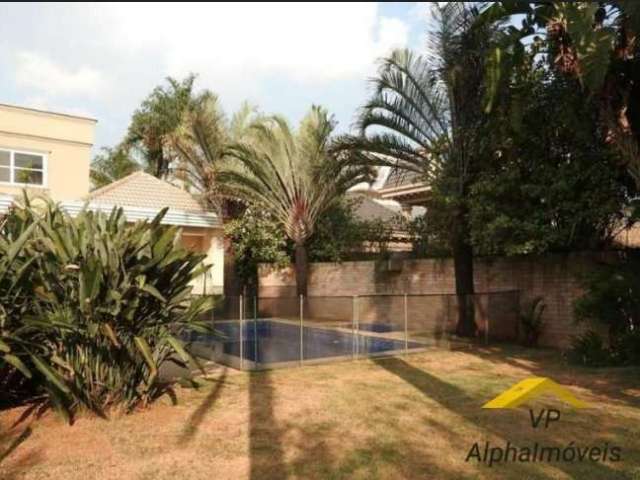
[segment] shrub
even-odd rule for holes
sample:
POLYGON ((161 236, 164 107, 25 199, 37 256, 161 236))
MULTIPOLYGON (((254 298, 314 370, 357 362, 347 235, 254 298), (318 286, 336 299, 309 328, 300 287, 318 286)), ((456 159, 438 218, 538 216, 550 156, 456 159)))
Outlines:
POLYGON ((636 331, 628 333, 621 336, 620 337, 612 349, 615 353, 617 363, 625 365, 640 365, 640 331, 636 331))
POLYGON ((542 297, 535 297, 527 308, 522 311, 520 315, 520 320, 523 330, 523 341, 526 347, 536 347, 544 326, 544 322, 542 316, 546 307, 542 297))
POLYGON ((590 330, 572 340, 572 344, 567 356, 570 363, 593 367, 607 366, 612 364, 611 353, 605 344, 601 336, 595 332, 590 330))
POLYGON ((640 257, 637 252, 628 252, 620 263, 614 265, 602 264, 586 277, 584 284, 585 294, 574 302, 574 311, 578 322, 595 322, 605 325, 608 330, 608 341, 606 346, 610 357, 610 363, 621 364, 640 364, 640 343, 638 339, 640 335, 640 257))
POLYGON ((51 402, 61 410, 69 412, 81 404, 99 413, 114 405, 124 406, 128 410, 148 403, 170 387, 159 381, 158 372, 162 364, 170 360, 184 364, 194 360, 181 340, 187 330, 208 330, 199 318, 211 307, 210 299, 191 296, 190 281, 202 274, 202 255, 190 253, 178 244, 175 228, 160 225, 164 210, 151 222, 126 223, 121 209, 114 209, 109 215, 84 211, 74 220, 59 208, 48 202, 39 213, 27 200, 24 207, 13 210, 2 225, 0 246, 10 258, 0 263, 0 280, 11 285, 9 289, 2 288, 2 335, 14 358, 4 355, 3 360, 33 379, 46 391, 51 402))

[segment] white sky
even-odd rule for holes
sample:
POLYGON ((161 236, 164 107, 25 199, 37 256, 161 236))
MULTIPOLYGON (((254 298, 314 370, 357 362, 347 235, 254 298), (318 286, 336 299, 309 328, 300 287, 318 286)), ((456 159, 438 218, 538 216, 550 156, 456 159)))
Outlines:
POLYGON ((366 79, 374 72, 375 60, 395 47, 409 46, 418 49, 424 46, 428 7, 423 4, 406 3, 264 4, 36 4, 2 3, 0 7, 0 103, 9 103, 92 116, 99 120, 96 146, 112 145, 118 142, 126 130, 131 113, 145 96, 168 75, 181 77, 191 72, 198 74, 197 88, 209 88, 219 95, 228 114, 247 99, 266 112, 281 113, 296 122, 314 102, 322 104, 335 114, 341 130, 349 129, 356 109, 366 97, 366 79))

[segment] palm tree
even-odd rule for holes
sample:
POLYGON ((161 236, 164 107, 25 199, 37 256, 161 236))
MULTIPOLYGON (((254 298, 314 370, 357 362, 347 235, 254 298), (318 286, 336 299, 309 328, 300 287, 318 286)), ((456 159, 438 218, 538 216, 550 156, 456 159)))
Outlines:
POLYGON ((331 136, 336 124, 324 108, 313 106, 296 131, 292 130, 285 119, 279 116, 260 119, 252 124, 247 139, 243 142, 234 144, 226 151, 232 161, 219 172, 218 179, 222 188, 230 194, 271 214, 282 227, 295 246, 295 264, 297 293, 302 296, 307 294, 308 264, 306 243, 313 233, 318 218, 340 197, 349 189, 359 183, 373 180, 372 169, 368 166, 351 164, 346 156, 330 155, 331 136))
POLYGON ((126 150, 119 145, 113 148, 109 147, 102 147, 100 152, 93 159, 91 163, 90 176, 93 188, 98 188, 107 185, 136 171, 140 170, 141 166, 135 160, 131 159, 126 150))
POLYGON ((186 109, 191 101, 195 75, 190 75, 181 81, 167 77, 168 87, 162 86, 157 86, 134 113, 125 138, 122 145, 128 149, 133 149, 140 154, 148 172, 159 178, 165 178, 169 175, 171 164, 174 158, 170 145, 171 137, 181 123, 186 109))
POLYGON ((458 316, 457 333, 462 336, 474 336, 477 330, 470 294, 474 294, 473 271, 473 251, 470 242, 467 199, 470 187, 483 159, 482 145, 484 66, 496 27, 488 23, 478 25, 477 19, 483 7, 466 2, 449 2, 443 7, 434 6, 437 28, 430 36, 428 57, 416 55, 407 50, 396 51, 382 61, 377 75, 372 79, 373 89, 372 96, 362 109, 357 124, 360 135, 342 137, 337 150, 347 153, 353 162, 360 164, 388 165, 395 168, 419 173, 432 188, 440 191, 452 206, 450 239, 454 260, 456 292, 458 296, 458 316))
POLYGON ((231 216, 236 202, 222 198, 217 177, 218 170, 225 161, 227 147, 231 144, 242 140, 246 133, 249 122, 258 118, 256 109, 248 104, 243 104, 229 122, 220 105, 217 95, 210 91, 206 90, 193 97, 187 107, 180 125, 171 136, 171 145, 178 158, 177 165, 174 171, 175 177, 181 180, 186 188, 198 195, 205 205, 222 213, 225 218, 231 216))

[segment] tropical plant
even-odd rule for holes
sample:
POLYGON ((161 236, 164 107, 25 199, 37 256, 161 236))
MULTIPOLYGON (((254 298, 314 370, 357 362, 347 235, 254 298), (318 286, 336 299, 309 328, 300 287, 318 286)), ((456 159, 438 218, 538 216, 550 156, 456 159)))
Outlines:
POLYGON ((584 277, 584 294, 574 302, 574 312, 577 320, 581 322, 596 322, 608 327, 609 343, 614 346, 622 335, 640 331, 640 257, 637 252, 626 252, 622 259, 614 264, 601 264, 584 277))
POLYGON ((382 61, 377 76, 373 78, 373 94, 362 110, 357 124, 362 135, 345 137, 341 143, 341 151, 349 153, 354 163, 384 165, 419 173, 429 185, 446 199, 444 203, 449 209, 450 221, 449 236, 455 263, 456 293, 460 296, 457 334, 471 337, 477 332, 472 303, 467 300, 474 291, 473 280, 473 252, 470 240, 467 199, 474 180, 488 155, 484 150, 483 133, 484 117, 482 99, 485 88, 485 67, 497 26, 488 22, 478 22, 481 7, 465 2, 448 2, 443 6, 434 5, 436 29, 430 34, 429 57, 418 56, 406 50, 396 51, 382 61))
POLYGON ((101 148, 100 152, 94 157, 91 163, 90 177, 93 188, 99 188, 126 176, 136 171, 140 170, 141 166, 134 160, 130 158, 125 148, 118 146, 114 148, 106 147, 101 148))
POLYGON ((491 128, 486 137, 491 144, 495 161, 485 167, 471 189, 470 218, 473 245, 476 252, 483 255, 543 254, 551 251, 594 250, 608 246, 625 224, 625 208, 636 190, 633 180, 617 154, 600 135, 597 103, 582 94, 577 80, 549 69, 544 63, 531 60, 531 64, 520 69, 513 77, 491 116, 491 128))
POLYGON ((37 226, 35 222, 26 221, 19 213, 13 211, 0 221, 0 405, 10 405, 38 394, 37 389, 33 388, 31 380, 37 377, 41 385, 52 397, 57 398, 61 393, 56 384, 47 380, 51 374, 46 363, 41 356, 43 352, 42 343, 43 337, 38 330, 25 321, 25 317, 33 313, 33 298, 32 279, 35 269, 33 265, 37 257, 28 257, 25 253, 28 244, 34 242, 34 232, 37 226))
POLYGON ((525 346, 532 347, 536 347, 544 326, 544 321, 542 317, 546 306, 543 302, 545 300, 541 297, 535 297, 520 314, 520 324, 523 330, 523 339, 525 346))
MULTIPOLYGON (((640 88, 640 3, 634 0, 583 2, 519 2, 509 1, 495 2, 483 13, 483 21, 492 22, 498 19, 517 18, 517 22, 510 22, 504 33, 502 40, 491 53, 488 71, 488 78, 493 86, 509 78, 512 70, 520 67, 528 44, 547 53, 548 64, 560 72, 580 80, 583 92, 595 98, 599 104, 599 119, 604 139, 613 144, 625 159, 639 186, 640 184, 640 88), (535 42, 527 41, 533 35, 535 42)), ((497 96, 497 88, 489 88, 487 105, 491 107, 497 96)))
MULTIPOLYGON (((640 364, 640 257, 637 251, 628 251, 614 263, 601 263, 584 277, 584 294, 574 302, 574 311, 577 322, 586 322, 607 327, 608 337, 604 343, 609 356, 608 363, 619 365, 640 364)), ((580 345, 580 338, 576 344, 580 345)))
POLYGON ((258 266, 262 263, 269 263, 281 267, 289 265, 290 256, 286 236, 276 221, 270 215, 259 212, 250 207, 236 218, 229 221, 225 224, 225 235, 229 239, 231 247, 228 253, 232 255, 234 259, 235 271, 239 278, 243 287, 247 289, 249 295, 256 295, 258 284, 258 266))
POLYGON ((164 178, 169 174, 171 166, 175 159, 175 153, 171 147, 171 137, 182 122, 184 114, 191 101, 195 75, 190 75, 181 81, 167 77, 168 87, 162 86, 157 86, 133 114, 123 145, 126 149, 134 149, 141 157, 147 171, 159 178, 164 178))
POLYGON ((570 363, 592 367, 601 367, 611 365, 611 354, 601 336, 593 330, 589 330, 573 339, 570 349, 567 353, 567 357, 570 363))
POLYGON ((231 161, 218 174, 219 183, 227 193, 271 214, 294 244, 297 294, 306 295, 308 268, 307 242, 313 233, 318 219, 332 204, 350 188, 361 182, 372 180, 372 170, 366 166, 354 166, 345 157, 331 155, 329 151, 331 137, 335 124, 325 109, 315 105, 302 121, 297 131, 292 130, 284 118, 276 116, 254 122, 249 128, 249 140, 232 145, 227 151, 231 161))
POLYGON ((112 406, 122 406, 129 410, 138 405, 145 405, 170 387, 158 378, 159 368, 168 361, 196 363, 183 340, 189 330, 209 331, 200 316, 211 307, 211 299, 192 297, 190 282, 202 274, 202 256, 188 252, 180 246, 175 228, 160 225, 164 210, 153 221, 127 224, 121 209, 114 209, 109 215, 84 211, 76 218, 71 218, 60 208, 49 202, 37 210, 27 199, 25 206, 13 210, 3 224, 0 247, 8 251, 14 262, 8 269, 6 259, 3 278, 15 284, 3 293, 2 344, 8 344, 11 351, 4 347, 3 359, 28 376, 35 371, 40 375, 34 380, 46 388, 50 401, 65 413, 81 405, 99 413, 112 406), (25 368, 7 358, 14 350, 25 368))
POLYGON ((232 143, 241 141, 246 134, 248 125, 258 117, 256 109, 245 103, 235 114, 229 122, 224 114, 217 96, 206 89, 191 99, 184 113, 181 123, 171 136, 171 143, 177 154, 177 166, 174 172, 175 176, 183 181, 186 187, 200 197, 209 207, 221 211, 225 218, 234 217, 238 212, 238 204, 221 195, 217 174, 225 160, 227 147, 232 143))
POLYGON ((352 260, 361 260, 367 258, 377 258, 385 254, 393 235, 393 223, 389 221, 361 219, 357 217, 356 210, 364 200, 364 198, 355 196, 347 196, 339 199, 318 219, 314 233, 308 242, 309 259, 314 262, 338 262, 352 260))

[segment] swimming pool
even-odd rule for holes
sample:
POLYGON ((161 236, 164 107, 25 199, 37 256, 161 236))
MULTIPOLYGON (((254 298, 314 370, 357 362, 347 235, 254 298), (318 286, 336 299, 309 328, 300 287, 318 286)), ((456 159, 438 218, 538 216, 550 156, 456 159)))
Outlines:
POLYGON ((215 328, 219 335, 209 336, 194 333, 191 338, 197 354, 237 368, 249 369, 282 366, 293 363, 308 362, 321 362, 325 360, 381 355, 388 355, 425 348, 424 344, 412 341, 375 335, 368 332, 355 332, 348 328, 331 328, 324 326, 304 326, 284 320, 260 320, 242 322, 242 343, 240 339, 240 324, 236 321, 226 321, 216 322, 215 328))

